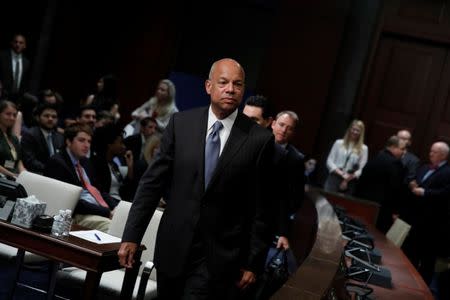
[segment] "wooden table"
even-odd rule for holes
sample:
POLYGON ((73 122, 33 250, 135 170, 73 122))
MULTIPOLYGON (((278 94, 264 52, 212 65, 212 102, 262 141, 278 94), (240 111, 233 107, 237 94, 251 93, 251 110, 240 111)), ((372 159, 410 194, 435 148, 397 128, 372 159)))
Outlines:
POLYGON ((382 260, 380 266, 384 267, 390 270, 392 275, 392 283, 393 287, 390 289, 372 285, 370 285, 374 290, 373 294, 375 295, 376 299, 382 300, 384 299, 388 300, 393 299, 404 300, 432 300, 434 299, 428 287, 425 283, 420 275, 405 255, 402 250, 389 240, 371 224, 366 224, 368 232, 374 236, 375 244, 375 248, 378 248, 382 253, 382 260))
MULTIPOLYGON (((73 236, 69 236, 64 238, 56 238, 51 235, 24 228, 0 220, 0 242, 19 248, 19 255, 17 273, 18 274, 23 258, 23 252, 28 251, 40 255, 56 262, 62 262, 79 268, 87 271, 83 292, 83 299, 95 299, 99 283, 103 272, 120 269, 117 252, 121 243, 103 244, 96 244, 73 236)), ((135 257, 136 263, 132 269, 127 269, 125 277, 123 282, 121 294, 121 299, 131 299, 135 283, 139 269, 141 255, 145 247, 141 246, 135 257)), ((50 281, 50 287, 48 293, 48 299, 53 297, 55 281, 55 275, 50 281)), ((82 227, 74 225, 72 229, 77 230, 82 227)), ((54 268, 53 270, 54 274, 58 268, 54 268)))
POLYGON ((390 270, 392 275, 392 287, 391 289, 370 285, 374 290, 373 294, 377 299, 382 300, 398 299, 419 300, 434 299, 428 287, 425 283, 420 275, 400 248, 387 239, 385 235, 375 228, 376 220, 378 213, 378 204, 373 202, 348 196, 343 194, 320 191, 327 199, 330 203, 339 205, 347 210, 347 214, 365 224, 369 233, 374 236, 374 240, 375 248, 379 249, 382 253, 382 260, 380 266, 384 267, 390 270))

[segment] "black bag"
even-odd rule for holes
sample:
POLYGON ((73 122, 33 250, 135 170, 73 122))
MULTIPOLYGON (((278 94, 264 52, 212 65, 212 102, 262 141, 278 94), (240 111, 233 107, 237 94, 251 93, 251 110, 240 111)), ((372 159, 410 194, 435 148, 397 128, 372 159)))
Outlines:
POLYGON ((276 291, 282 287, 284 283, 288 280, 289 276, 288 269, 287 254, 284 249, 280 248, 276 252, 270 259, 262 275, 257 280, 252 289, 251 295, 251 299, 258 300, 262 300, 269 299, 276 291))

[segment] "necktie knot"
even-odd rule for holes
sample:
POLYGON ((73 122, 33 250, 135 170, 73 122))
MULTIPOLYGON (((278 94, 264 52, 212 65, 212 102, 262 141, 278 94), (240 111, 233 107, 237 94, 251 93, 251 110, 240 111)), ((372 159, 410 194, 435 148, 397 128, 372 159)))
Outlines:
POLYGON ((438 167, 438 165, 436 164, 430 164, 429 169, 432 170, 436 170, 438 167))
POLYGON ((213 128, 211 134, 214 134, 218 132, 223 128, 223 124, 219 121, 217 121, 213 124, 213 128))

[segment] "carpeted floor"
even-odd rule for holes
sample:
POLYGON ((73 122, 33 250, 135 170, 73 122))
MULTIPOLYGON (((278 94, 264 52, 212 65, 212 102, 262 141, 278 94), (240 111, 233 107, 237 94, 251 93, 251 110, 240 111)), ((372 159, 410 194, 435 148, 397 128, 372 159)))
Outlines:
MULTIPOLYGON (((42 263, 23 268, 20 274, 19 282, 38 289, 45 290, 47 289, 49 280, 49 264, 45 262, 42 263)), ((14 284, 14 271, 15 267, 14 262, 6 261, 0 259, 0 300, 6 300, 9 292, 14 284)), ((18 300, 42 300, 46 299, 46 294, 35 290, 18 285, 16 287, 13 299, 18 300)), ((69 291, 63 288, 56 287, 56 294, 68 299, 72 298, 69 291)))

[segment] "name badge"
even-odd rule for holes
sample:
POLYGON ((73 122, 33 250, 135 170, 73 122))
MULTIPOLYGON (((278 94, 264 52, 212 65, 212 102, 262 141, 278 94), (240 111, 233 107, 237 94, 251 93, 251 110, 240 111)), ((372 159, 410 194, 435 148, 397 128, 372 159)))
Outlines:
POLYGON ((6 160, 4 164, 4 167, 8 169, 14 169, 15 165, 15 162, 11 160, 6 160))

